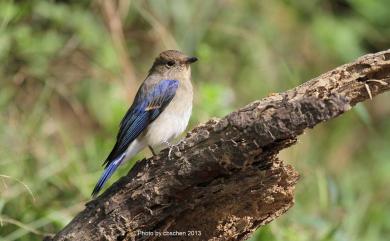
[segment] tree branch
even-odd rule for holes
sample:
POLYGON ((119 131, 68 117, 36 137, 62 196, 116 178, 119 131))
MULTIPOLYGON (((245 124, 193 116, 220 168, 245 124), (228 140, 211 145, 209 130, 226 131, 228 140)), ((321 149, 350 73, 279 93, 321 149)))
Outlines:
POLYGON ((127 176, 123 177, 97 199, 88 203, 85 210, 80 213, 61 231, 54 237, 47 240, 245 240, 257 228, 275 219, 289 209, 293 204, 294 187, 298 179, 298 173, 290 166, 285 164, 276 157, 279 151, 294 144, 298 135, 302 134, 304 130, 324 121, 334 118, 350 109, 355 104, 390 89, 390 49, 379 53, 365 55, 352 63, 341 66, 286 92, 273 95, 252 103, 220 119, 213 119, 191 131, 183 141, 178 144, 173 160, 168 160, 166 149, 159 155, 138 162, 127 176), (163 233, 163 231, 183 231, 186 233, 163 233))

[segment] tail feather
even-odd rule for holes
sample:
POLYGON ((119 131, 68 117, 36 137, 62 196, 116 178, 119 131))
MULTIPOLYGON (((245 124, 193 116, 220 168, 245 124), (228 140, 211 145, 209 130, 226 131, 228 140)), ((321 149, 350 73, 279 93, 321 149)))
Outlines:
POLYGON ((120 165, 124 159, 125 155, 125 153, 123 154, 108 165, 105 169, 99 180, 95 186, 93 191, 92 194, 92 198, 95 198, 102 188, 106 182, 112 175, 115 171, 120 165))

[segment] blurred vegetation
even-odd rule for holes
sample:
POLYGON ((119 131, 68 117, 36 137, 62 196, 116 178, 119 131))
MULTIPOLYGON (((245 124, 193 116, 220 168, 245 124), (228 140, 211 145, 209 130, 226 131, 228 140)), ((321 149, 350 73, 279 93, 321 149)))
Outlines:
MULTIPOLYGON (((56 232, 81 210, 102 170, 101 165, 114 142, 118 124, 129 105, 140 81, 144 78, 156 54, 165 49, 176 48, 200 58, 193 70, 193 81, 197 91, 191 127, 214 116, 221 117, 236 108, 274 92, 284 91, 339 65, 366 53, 390 48, 390 3, 386 0, 311 0, 246 1, 230 0, 201 1, 165 0, 132 1, 128 0, 107 1, 37 0, 25 1, 1 0, 0 6, 0 240, 41 240, 43 234, 56 232)), ((367 102, 335 120, 321 125, 303 135, 297 145, 282 153, 282 158, 295 166, 302 175, 296 191, 296 205, 285 215, 256 233, 251 240, 283 241, 330 240, 378 241, 390 238, 390 120, 390 94, 385 94, 372 101, 367 102)), ((111 183, 131 167, 127 165, 112 178, 111 183)), ((146 150, 137 157, 150 156, 146 150)))

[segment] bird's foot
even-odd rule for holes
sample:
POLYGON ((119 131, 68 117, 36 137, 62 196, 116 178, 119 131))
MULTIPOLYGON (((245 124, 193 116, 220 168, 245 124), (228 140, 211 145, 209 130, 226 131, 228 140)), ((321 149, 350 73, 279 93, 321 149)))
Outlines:
MULTIPOLYGON (((177 147, 166 141, 166 142, 163 143, 166 144, 168 147, 169 148, 168 155, 169 160, 172 160, 172 152, 174 148, 178 148, 177 149, 179 148, 177 147)), ((179 151, 178 149, 177 151, 179 151)))

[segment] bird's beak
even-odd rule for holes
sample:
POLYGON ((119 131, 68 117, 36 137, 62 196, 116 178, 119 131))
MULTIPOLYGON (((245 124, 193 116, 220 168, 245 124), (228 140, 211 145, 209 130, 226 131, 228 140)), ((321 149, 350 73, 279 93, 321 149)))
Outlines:
POLYGON ((185 62, 187 63, 185 64, 191 64, 197 61, 199 59, 196 57, 188 57, 185 62))

